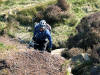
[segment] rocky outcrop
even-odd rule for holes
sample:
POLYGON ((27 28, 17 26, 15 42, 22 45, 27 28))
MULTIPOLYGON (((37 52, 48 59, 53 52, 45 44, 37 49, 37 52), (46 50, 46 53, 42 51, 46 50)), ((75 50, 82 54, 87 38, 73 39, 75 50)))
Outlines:
POLYGON ((11 53, 11 51, 8 55, 8 56, 5 61, 7 66, 8 67, 4 67, 3 70, 5 69, 7 72, 7 74, 5 75, 64 75, 65 71, 64 66, 62 69, 62 65, 65 61, 65 59, 61 57, 54 56, 47 52, 42 53, 39 51, 26 51, 24 52, 17 52, 11 53))

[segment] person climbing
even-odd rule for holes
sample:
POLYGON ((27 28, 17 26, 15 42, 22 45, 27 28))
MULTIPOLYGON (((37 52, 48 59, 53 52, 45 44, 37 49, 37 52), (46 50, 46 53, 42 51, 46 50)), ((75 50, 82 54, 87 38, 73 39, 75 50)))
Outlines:
POLYGON ((41 25, 44 21, 44 25, 45 24, 47 29, 50 31, 51 31, 51 27, 48 23, 47 24, 45 20, 41 20, 40 23, 41 25))
POLYGON ((34 42, 34 49, 39 49, 37 50, 46 51, 44 50, 48 49, 49 53, 52 48, 52 42, 51 31, 50 33, 51 29, 50 25, 47 24, 45 20, 41 20, 38 24, 35 25, 34 30, 34 35, 32 39, 34 42), (48 47, 48 48, 47 49, 47 47, 48 47))
POLYGON ((45 20, 41 20, 40 22, 35 25, 36 26, 37 25, 41 25, 41 24, 45 25, 48 30, 51 31, 51 27, 45 20))

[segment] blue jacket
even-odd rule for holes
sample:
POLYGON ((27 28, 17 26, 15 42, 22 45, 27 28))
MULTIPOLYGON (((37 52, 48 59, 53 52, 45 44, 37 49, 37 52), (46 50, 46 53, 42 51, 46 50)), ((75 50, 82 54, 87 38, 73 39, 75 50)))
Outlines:
POLYGON ((38 40, 42 40, 41 41, 46 39, 46 37, 49 41, 49 48, 52 48, 52 40, 50 31, 47 29, 45 29, 45 30, 41 32, 40 29, 40 25, 38 23, 36 26, 35 24, 34 31, 34 38, 38 40))

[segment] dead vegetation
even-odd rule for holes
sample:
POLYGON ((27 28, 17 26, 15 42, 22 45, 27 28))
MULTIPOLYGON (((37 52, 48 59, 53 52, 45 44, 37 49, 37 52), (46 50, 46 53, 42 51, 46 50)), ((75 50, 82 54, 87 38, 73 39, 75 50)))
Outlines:
POLYGON ((93 49, 93 46, 99 44, 100 42, 100 33, 99 35, 100 31, 100 12, 99 12, 92 14, 83 18, 80 23, 76 28, 78 32, 78 34, 69 38, 67 44, 68 48, 77 47, 82 48, 86 50, 89 48, 93 49))
POLYGON ((64 11, 68 11, 70 7, 68 3, 67 4, 66 0, 58 0, 58 1, 57 5, 64 11))
POLYGON ((69 8, 70 8, 69 4, 64 0, 58 0, 56 4, 50 5, 43 11, 38 13, 37 13, 36 17, 36 21, 40 20, 41 19, 45 19, 48 21, 46 22, 52 23, 50 22, 54 23, 57 22, 62 21, 63 18, 67 18, 71 15, 67 12, 69 12, 69 8))
POLYGON ((61 8, 55 5, 51 5, 53 6, 49 6, 45 11, 45 18, 50 21, 52 20, 54 22, 55 21, 59 21, 61 19, 61 15, 60 15, 62 11, 61 8))
MULTIPOLYGON (((7 66, 8 67, 1 68, 3 69, 7 69, 7 71, 10 72, 6 75, 64 75, 65 72, 64 67, 62 70, 62 65, 64 62, 65 61, 64 58, 59 57, 55 56, 52 55, 46 52, 42 53, 41 53, 38 51, 28 51, 24 52, 19 52, 15 53, 15 52, 8 54, 8 56, 5 61, 7 66)), ((1 65, 0 67, 2 67, 1 65)))

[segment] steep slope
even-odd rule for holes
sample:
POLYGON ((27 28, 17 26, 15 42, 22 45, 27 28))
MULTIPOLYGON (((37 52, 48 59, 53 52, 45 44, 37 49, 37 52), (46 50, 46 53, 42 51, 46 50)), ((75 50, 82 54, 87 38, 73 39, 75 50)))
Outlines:
POLYGON ((1 68, 0 71, 2 72, 0 72, 1 74, 0 75, 2 75, 6 73, 6 75, 64 75, 65 71, 63 67, 62 69, 62 64, 64 63, 65 59, 63 58, 54 56, 46 52, 42 53, 38 51, 27 51, 23 52, 12 52, 8 53, 8 57, 4 60, 1 60, 0 65, 1 63, 0 68, 1 68))
MULTIPOLYGON (((44 53, 39 52, 41 51, 36 50, 32 49, 34 48, 28 49, 26 45, 24 44, 19 43, 18 40, 10 38, 6 36, 5 37, 3 36, 1 37, 0 38, 0 42, 1 42, 7 46, 7 45, 16 47, 16 49, 10 48, 12 50, 6 50, 2 52, 0 52, 0 75, 64 75, 65 71, 66 72, 64 67, 62 65, 64 64, 65 60, 64 58, 57 55, 52 55, 49 53, 45 51, 44 53)), ((5 49, 7 49, 6 47, 5 49)))

